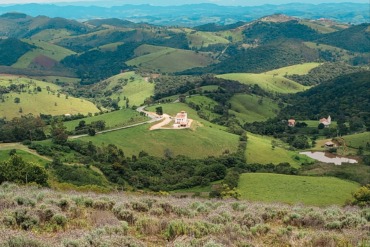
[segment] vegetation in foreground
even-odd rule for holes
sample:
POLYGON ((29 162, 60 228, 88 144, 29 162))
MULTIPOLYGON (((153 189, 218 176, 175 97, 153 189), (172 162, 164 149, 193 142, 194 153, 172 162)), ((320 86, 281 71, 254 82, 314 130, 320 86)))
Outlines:
POLYGON ((298 205, 270 204, 231 200, 207 200, 188 198, 176 198, 164 195, 136 195, 124 193, 103 194, 68 192, 61 192, 30 186, 19 186, 4 182, 0 187, 1 196, 0 201, 0 220, 1 246, 32 246, 36 247, 57 246, 175 246, 327 246, 367 246, 370 242, 368 231, 370 220, 369 208, 348 207, 344 208, 334 207, 317 208, 298 205))

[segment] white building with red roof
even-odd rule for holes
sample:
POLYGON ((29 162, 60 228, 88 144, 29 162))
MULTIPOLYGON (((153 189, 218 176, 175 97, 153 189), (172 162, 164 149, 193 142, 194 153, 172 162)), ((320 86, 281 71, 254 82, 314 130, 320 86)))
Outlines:
POLYGON ((324 124, 325 127, 329 127, 329 126, 331 123, 331 118, 329 114, 328 118, 322 118, 318 121, 323 124, 324 124))
POLYGON ((181 111, 179 114, 178 112, 175 118, 175 124, 181 125, 179 126, 181 127, 186 127, 188 123, 188 119, 187 114, 185 111, 181 111))

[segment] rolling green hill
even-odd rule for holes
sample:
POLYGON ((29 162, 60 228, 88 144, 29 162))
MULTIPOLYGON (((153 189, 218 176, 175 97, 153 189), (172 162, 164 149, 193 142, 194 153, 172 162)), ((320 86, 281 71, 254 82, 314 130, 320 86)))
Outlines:
POLYGON ((231 105, 231 110, 229 110, 229 114, 234 114, 242 123, 245 122, 264 121, 277 115, 279 108, 277 104, 269 98, 265 98, 258 96, 254 95, 242 94, 235 94, 229 102, 231 105))
MULTIPOLYGON (((87 137, 81 138, 81 140, 88 141, 101 145, 103 142, 106 146, 111 143, 116 145, 124 151, 126 156, 137 155, 142 149, 151 155, 158 156, 164 156, 164 152, 168 149, 175 155, 185 155, 193 158, 197 158, 211 156, 220 156, 226 149, 231 152, 236 151, 238 144, 238 136, 224 131, 223 127, 212 124, 199 118, 196 112, 185 104, 181 103, 171 103, 169 104, 161 104, 164 112, 173 116, 182 110, 188 111, 188 117, 194 119, 193 123, 190 129, 174 130, 159 130, 149 131, 149 125, 144 125, 132 128, 99 135, 92 137, 87 137)), ((147 109, 154 112, 156 105, 147 109)))
POLYGON ((34 40, 22 39, 23 42, 27 42, 31 45, 38 47, 30 51, 25 54, 17 60, 18 61, 11 66, 17 68, 26 68, 30 67, 31 63, 39 63, 43 67, 48 68, 53 67, 60 61, 66 57, 76 53, 67 49, 47 42, 34 40), (36 61, 38 57, 40 61, 36 61))
POLYGON ((358 149, 361 145, 364 149, 365 148, 369 145, 370 145, 370 132, 365 132, 361 133, 355 134, 343 136, 343 138, 345 141, 347 146, 352 147, 358 149))
POLYGON ((187 38, 190 44, 190 47, 197 47, 195 48, 208 47, 209 45, 218 44, 228 44, 230 41, 221 36, 216 35, 216 33, 206 32, 197 32, 193 31, 189 33, 187 33, 187 38))
POLYGON ((115 100, 120 97, 118 104, 121 107, 126 107, 126 102, 125 98, 130 100, 128 101, 129 106, 139 106, 143 104, 146 99, 154 94, 154 84, 149 82, 149 79, 143 77, 139 75, 134 72, 125 72, 112 77, 104 81, 93 86, 94 90, 102 93, 106 96, 100 96, 103 97, 108 97, 115 100))
POLYGON ((241 175, 238 188, 240 191, 243 199, 254 201, 275 202, 281 202, 293 204, 302 203, 308 205, 325 206, 335 204, 344 205, 346 201, 351 198, 351 193, 355 191, 359 186, 357 183, 347 181, 332 177, 317 177, 297 176, 276 174, 258 173, 247 173, 241 175))
POLYGON ((100 121, 104 121, 106 125, 105 124, 105 129, 109 129, 137 123, 138 122, 142 122, 147 120, 148 118, 140 115, 138 112, 131 109, 123 109, 121 110, 115 111, 108 113, 76 120, 64 122, 64 126, 70 131, 75 129, 76 126, 78 126, 79 122, 83 120, 86 124, 90 124, 91 122, 100 121))
POLYGON ((60 87, 50 83, 35 80, 26 78, 21 78, 14 76, 2 76, 0 79, 0 85, 4 86, 24 84, 27 88, 22 93, 15 92, 11 92, 3 95, 4 102, 0 102, 0 116, 5 117, 9 120, 15 117, 19 117, 31 113, 34 115, 38 115, 41 113, 54 115, 75 114, 79 113, 83 114, 99 112, 97 108, 93 103, 83 99, 80 99, 69 96, 68 97, 64 94, 59 94, 58 91, 60 87), (19 99, 19 103, 15 103, 17 97, 19 99), (38 91, 37 87, 41 88, 38 91))
POLYGON ((32 40, 36 40, 48 42, 53 42, 60 39, 68 37, 73 33, 66 29, 46 29, 41 31, 36 34, 32 35, 31 38, 32 40))
POLYGON ((266 74, 278 76, 283 76, 295 74, 298 75, 304 75, 308 74, 311 70, 321 65, 321 63, 312 62, 310 63, 306 63, 289 66, 273 70, 264 73, 266 74))
POLYGON ((287 146, 278 140, 270 137, 257 135, 251 133, 247 133, 248 139, 246 151, 246 158, 248 163, 253 164, 251 163, 270 164, 268 163, 277 164, 287 162, 295 167, 299 167, 300 164, 311 160, 305 156, 301 155, 296 152, 287 150, 287 146))
POLYGON ((127 61, 126 64, 130 66, 136 66, 142 69, 146 70, 162 72, 177 72, 189 69, 196 67, 205 67, 214 62, 214 60, 210 53, 197 53, 192 51, 172 48, 168 47, 155 47, 144 45, 144 47, 139 47, 137 51, 134 52, 137 54, 142 54, 149 53, 149 54, 140 56, 131 60, 127 61))
POLYGON ((308 87, 303 86, 293 81, 288 79, 281 76, 276 76, 269 74, 263 74, 241 73, 233 73, 229 74, 216 75, 216 77, 225 79, 238 81, 244 84, 251 85, 257 84, 259 86, 264 90, 268 92, 285 94, 288 93, 294 93, 306 90, 308 87))

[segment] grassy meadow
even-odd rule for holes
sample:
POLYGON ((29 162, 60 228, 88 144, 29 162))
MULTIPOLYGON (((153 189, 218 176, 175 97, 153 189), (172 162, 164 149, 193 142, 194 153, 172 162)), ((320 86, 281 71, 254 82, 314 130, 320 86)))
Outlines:
POLYGON ((32 40, 38 40, 42 41, 49 42, 70 36, 71 34, 72 33, 65 29, 46 29, 39 32, 31 37, 32 40))
POLYGON ((284 94, 301 92, 309 88, 284 77, 280 76, 275 76, 271 74, 264 74, 242 73, 231 73, 229 74, 216 75, 218 76, 216 77, 225 79, 238 81, 243 84, 252 85, 256 84, 268 92, 284 94))
POLYGON ((0 76, 0 85, 4 86, 8 86, 11 84, 23 84, 27 85, 25 91, 21 93, 12 92, 4 95, 4 102, 0 102, 0 117, 6 117, 7 119, 11 119, 15 117, 19 117, 30 113, 34 115, 38 115, 41 113, 54 115, 75 114, 79 113, 84 114, 99 112, 97 108, 92 102, 82 99, 75 98, 71 96, 67 96, 63 94, 58 94, 59 86, 54 84, 27 78, 21 78, 14 76, 0 76), (15 98, 19 98, 20 102, 15 104, 15 98), (36 90, 37 86, 41 88, 41 92, 36 90), (48 87, 50 91, 47 90, 48 87))
POLYGON ((261 98, 260 96, 245 94, 235 94, 229 102, 231 105, 231 109, 228 113, 234 114, 241 122, 241 123, 245 122, 264 121, 268 119, 276 116, 279 110, 278 104, 272 100, 268 98, 261 98))
POLYGON ((99 120, 105 121, 106 125, 106 129, 109 129, 137 123, 138 122, 142 122, 147 120, 148 118, 140 115, 138 112, 131 109, 123 109, 121 110, 115 111, 99 115, 71 121, 64 122, 64 126, 66 126, 68 131, 74 130, 76 126, 78 126, 79 122, 83 120, 84 121, 88 124, 95 121, 101 121, 99 120))
POLYGON ((30 51, 25 54, 21 57, 20 57, 16 63, 12 65, 12 67, 17 68, 28 68, 35 58, 40 57, 38 56, 42 55, 49 58, 59 62, 60 61, 67 56, 75 54, 76 53, 72 51, 62 47, 46 42, 34 40, 23 39, 22 41, 26 42, 37 47, 37 48, 30 51))
POLYGON ((247 134, 248 138, 246 152, 246 158, 248 163, 255 163, 266 164, 270 163, 275 164, 286 162, 290 163, 293 167, 299 167, 301 163, 306 162, 311 160, 311 159, 294 151, 290 151, 285 148, 284 145, 278 145, 282 143, 273 138, 265 136, 261 136, 250 133, 247 134), (276 143, 273 148, 272 141, 274 140, 276 143))
POLYGON ((111 97, 113 99, 121 98, 120 102, 118 103, 120 107, 126 107, 126 102, 123 97, 129 98, 129 107, 134 105, 139 106, 143 104, 145 99, 153 95, 154 93, 154 84, 147 81, 147 79, 139 75, 134 72, 125 72, 127 73, 122 73, 112 77, 106 80, 105 82, 108 82, 107 86, 100 90, 104 91, 111 90, 115 87, 121 85, 122 89, 114 91, 111 97), (127 83, 123 82, 127 80, 127 83))
POLYGON ((187 50, 177 49, 166 47, 157 47, 149 45, 143 45, 138 48, 137 54, 145 54, 133 59, 126 62, 127 65, 140 67, 141 69, 153 71, 164 72, 177 72, 196 67, 205 67, 210 64, 214 62, 214 60, 209 53, 196 52, 187 50))
POLYGON ((310 63, 306 63, 300 64, 284 67, 266 72, 264 74, 279 76, 291 75, 295 74, 300 75, 305 75, 309 73, 310 71, 311 70, 321 65, 321 63, 312 62, 310 63))
POLYGON ((214 107, 218 105, 218 103, 212 99, 205 96, 197 95, 195 96, 193 96, 186 98, 186 103, 192 103, 199 106, 204 115, 207 116, 209 120, 211 120, 220 117, 220 115, 213 112, 212 111, 214 107))
POLYGON ((190 44, 190 47, 197 47, 195 48, 208 47, 209 45, 218 44, 226 44, 231 43, 227 39, 214 33, 210 32, 199 32, 201 31, 196 32, 192 31, 193 32, 187 33, 187 38, 190 44))
POLYGON ((326 206, 335 204, 343 206, 347 199, 351 199, 351 193, 359 188, 359 184, 332 177, 319 177, 297 176, 279 174, 259 173, 246 173, 241 175, 238 187, 239 190, 243 199, 254 201, 273 202, 280 202, 293 204, 302 203, 306 205, 326 206))
POLYGON ((362 133, 355 134, 343 136, 343 138, 345 141, 347 146, 358 149, 361 146, 366 149, 367 145, 370 145, 370 132, 364 132, 362 133))
POLYGON ((44 158, 39 156, 35 154, 33 154, 27 151, 25 151, 26 147, 22 146, 14 146, 14 148, 8 147, 2 147, 0 144, 0 162, 8 160, 10 157, 9 152, 11 151, 10 150, 14 149, 16 150, 16 154, 18 155, 28 162, 32 162, 36 164, 45 165, 50 162, 44 158))

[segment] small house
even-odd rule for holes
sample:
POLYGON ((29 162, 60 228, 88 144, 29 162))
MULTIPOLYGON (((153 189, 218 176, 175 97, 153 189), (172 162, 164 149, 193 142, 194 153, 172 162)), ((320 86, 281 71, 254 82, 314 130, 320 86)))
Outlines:
POLYGON ((188 119, 187 114, 185 111, 181 111, 179 114, 178 112, 175 118, 175 124, 177 124, 181 127, 186 127, 188 123, 188 119))
POLYGON ((329 127, 331 123, 331 118, 329 114, 328 118, 321 118, 319 121, 319 123, 322 123, 325 127, 329 127))
POLYGON ((329 141, 325 143, 325 147, 330 148, 331 148, 335 147, 335 143, 331 142, 333 141, 329 141))
POLYGON ((296 123, 297 122, 293 119, 289 119, 288 122, 288 126, 290 127, 294 127, 296 123))

